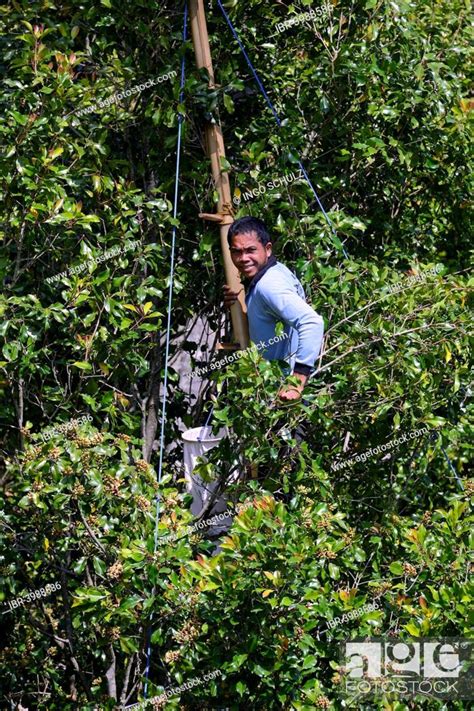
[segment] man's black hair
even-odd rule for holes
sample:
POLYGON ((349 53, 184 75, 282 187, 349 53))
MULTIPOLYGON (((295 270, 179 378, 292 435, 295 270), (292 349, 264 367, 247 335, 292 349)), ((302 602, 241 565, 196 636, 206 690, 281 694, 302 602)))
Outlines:
POLYGON ((230 247, 232 237, 238 234, 247 234, 252 232, 256 232, 259 241, 265 246, 267 243, 272 241, 269 233, 263 221, 258 218, 250 216, 244 216, 237 220, 230 226, 227 237, 229 245, 230 247))

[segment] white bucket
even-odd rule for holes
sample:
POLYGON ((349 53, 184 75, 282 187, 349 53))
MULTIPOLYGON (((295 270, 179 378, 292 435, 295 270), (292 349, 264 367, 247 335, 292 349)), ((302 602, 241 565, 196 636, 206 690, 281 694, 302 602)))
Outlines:
MULTIPOLYGON (((193 473, 196 466, 198 457, 205 459, 204 454, 216 446, 222 439, 229 435, 226 426, 220 429, 217 435, 213 435, 211 426, 204 426, 190 429, 182 433, 184 466, 185 471, 186 489, 192 496, 191 512, 195 515, 199 514, 215 490, 217 482, 206 482, 197 474, 193 473)), ((219 517, 209 528, 213 535, 224 533, 229 529, 232 522, 232 516, 219 517)), ((228 507, 227 498, 222 494, 216 500, 205 520, 209 520, 217 515, 227 511, 228 507)), ((236 481, 241 473, 237 469, 232 476, 232 481, 236 481)))

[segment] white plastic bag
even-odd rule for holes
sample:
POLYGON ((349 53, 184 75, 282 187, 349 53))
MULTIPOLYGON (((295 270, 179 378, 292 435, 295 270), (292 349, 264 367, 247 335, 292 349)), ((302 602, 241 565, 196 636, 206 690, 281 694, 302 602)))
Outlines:
MULTIPOLYGON (((213 435, 211 426, 204 426, 190 429, 182 433, 184 466, 187 492, 191 494, 193 498, 191 506, 191 511, 195 516, 199 514, 215 490, 217 482, 205 482, 199 475, 194 473, 198 457, 204 457, 205 453, 217 446, 222 439, 229 435, 226 427, 220 429, 217 435, 213 435)), ((232 522, 232 518, 229 513, 226 495, 221 495, 216 500, 205 520, 214 519, 209 526, 209 530, 212 536, 217 536, 224 533, 229 529, 232 522)), ((241 474, 237 469, 232 476, 232 481, 236 481, 241 474)))

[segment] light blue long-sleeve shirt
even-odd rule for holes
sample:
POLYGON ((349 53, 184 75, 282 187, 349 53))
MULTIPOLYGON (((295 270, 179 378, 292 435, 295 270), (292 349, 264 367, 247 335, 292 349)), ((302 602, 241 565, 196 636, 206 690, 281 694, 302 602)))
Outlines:
POLYGON ((299 366, 304 367, 299 371, 309 375, 321 350, 324 330, 324 323, 322 318, 306 301, 303 287, 295 275, 283 264, 278 261, 264 271, 263 275, 250 285, 246 298, 250 340, 256 343, 266 344, 274 337, 277 321, 283 322, 287 337, 273 344, 262 347, 261 353, 267 360, 282 360, 287 362, 292 371, 299 366))

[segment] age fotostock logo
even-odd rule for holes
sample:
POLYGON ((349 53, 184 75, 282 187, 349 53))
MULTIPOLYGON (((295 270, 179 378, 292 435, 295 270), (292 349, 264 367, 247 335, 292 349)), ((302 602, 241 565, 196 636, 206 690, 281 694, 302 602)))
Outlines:
POLYGON ((413 696, 420 695, 445 699, 474 699, 472 640, 460 638, 444 638, 419 638, 407 641, 379 638, 369 638, 346 641, 340 645, 341 664, 344 668, 344 693, 357 698, 373 695, 394 693, 398 696, 413 696))

